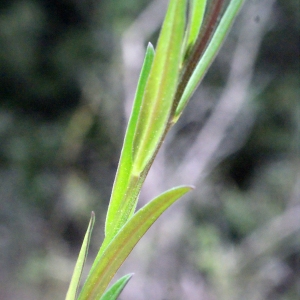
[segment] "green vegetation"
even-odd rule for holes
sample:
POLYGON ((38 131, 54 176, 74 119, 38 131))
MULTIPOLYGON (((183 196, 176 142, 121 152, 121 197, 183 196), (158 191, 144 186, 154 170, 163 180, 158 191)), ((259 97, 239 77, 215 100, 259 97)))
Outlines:
POLYGON ((155 0, 149 8, 146 1, 94 1, 18 1, 3 1, 0 6, 1 19, 0 26, 1 97, 0 110, 0 206, 1 242, 0 276, 3 299, 59 299, 66 293, 81 243, 84 239, 67 297, 72 300, 80 290, 79 299, 123 299, 189 299, 197 293, 210 294, 219 299, 298 299, 297 280, 299 264, 299 156, 299 70, 297 40, 299 25, 295 1, 247 2, 221 53, 203 80, 239 8, 241 1, 189 1, 190 8, 186 16, 186 1, 171 1, 155 50, 148 44, 109 204, 108 199, 119 158, 123 109, 132 93, 130 83, 139 64, 135 65, 147 40, 155 41, 160 17, 158 11, 164 11, 155 0), (115 273, 139 240, 158 217, 173 203, 190 190, 191 184, 197 188, 187 195, 192 200, 178 202, 148 233, 117 275, 118 280, 106 291, 108 285, 115 273), (96 211, 97 222, 91 239, 94 215, 84 238, 88 214, 92 210, 96 211), (134 61, 124 54, 127 41, 132 48, 134 61), (121 56, 127 68, 123 90, 121 56), (163 150, 158 156, 157 167, 150 168, 161 145, 163 150), (149 10, 153 23, 143 20, 149 10), (87 281, 83 286, 79 284, 81 275, 87 281), (194 92, 195 100, 186 105, 194 92), (133 40, 145 31, 145 37, 133 40), (201 90, 195 89, 203 79, 201 90), (178 184, 190 185, 170 189, 178 184), (150 24, 147 30, 140 24, 150 24), (140 191, 150 169, 149 177, 140 191), (136 17, 136 23, 128 27, 136 17), (105 223, 105 213, 109 205, 105 223), (102 232, 105 226, 105 239, 102 232))
MULTIPOLYGON (((82 300, 95 299, 102 297, 110 281, 139 240, 163 212, 172 204, 192 188, 187 186, 178 187, 161 194, 135 213, 139 194, 148 172, 163 141, 168 131, 177 121, 188 101, 220 47, 227 32, 243 2, 232 0, 225 11, 218 27, 217 23, 220 18, 223 1, 215 1, 208 10, 202 32, 201 25, 205 9, 198 9, 206 6, 206 1, 200 0, 194 0, 190 6, 191 17, 186 26, 185 17, 188 2, 181 0, 171 0, 162 26, 155 53, 151 44, 148 46, 138 85, 134 103, 125 138, 118 169, 107 214, 105 226, 105 238, 93 264, 91 270, 78 298, 82 300)), ((76 299, 76 292, 80 283, 80 277, 89 244, 87 237, 83 244, 68 292, 67 299, 76 299)), ((109 298, 117 299, 119 292, 109 298)), ((90 235, 92 228, 90 226, 86 235, 90 235)), ((124 281, 123 286, 128 282, 124 281)))

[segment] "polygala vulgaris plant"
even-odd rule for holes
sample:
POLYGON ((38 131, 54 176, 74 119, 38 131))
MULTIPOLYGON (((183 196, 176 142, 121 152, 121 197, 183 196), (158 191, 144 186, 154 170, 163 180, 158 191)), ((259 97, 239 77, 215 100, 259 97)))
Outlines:
POLYGON ((228 1, 220 0, 170 0, 168 8, 158 41, 156 51, 150 43, 147 48, 126 133, 116 176, 107 213, 105 228, 105 238, 96 257, 86 280, 79 294, 80 279, 87 253, 95 217, 93 212, 78 258, 67 294, 66 300, 116 300, 133 274, 128 274, 120 279, 107 290, 110 281, 139 240, 163 212, 178 199, 193 188, 189 186, 180 186, 167 191, 152 200, 139 210, 135 211, 140 191, 154 159, 168 131, 178 120, 191 96, 199 84, 220 48, 244 0, 232 0, 228 1))

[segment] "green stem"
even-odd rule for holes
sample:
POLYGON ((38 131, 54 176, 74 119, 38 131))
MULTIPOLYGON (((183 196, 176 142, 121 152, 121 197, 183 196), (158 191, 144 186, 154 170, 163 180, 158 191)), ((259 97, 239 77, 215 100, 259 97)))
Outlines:
POLYGON ((198 63, 206 48, 211 38, 217 23, 223 6, 224 0, 217 0, 210 8, 205 21, 202 29, 193 47, 187 57, 186 62, 183 69, 181 73, 179 84, 175 94, 172 110, 171 117, 172 117, 176 110, 179 102, 187 84, 198 63))

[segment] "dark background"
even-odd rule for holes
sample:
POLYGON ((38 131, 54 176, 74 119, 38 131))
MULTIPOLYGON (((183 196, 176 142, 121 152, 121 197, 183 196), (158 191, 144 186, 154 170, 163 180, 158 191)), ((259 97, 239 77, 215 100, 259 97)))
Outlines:
MULTIPOLYGON (((148 201, 149 197, 177 184, 194 183, 197 189, 175 206, 147 234, 118 274, 136 272, 120 299, 202 299, 297 300, 300 294, 300 164, 299 159, 300 113, 299 90, 299 4, 293 0, 247 1, 225 44, 179 123, 170 134, 141 196, 141 203, 148 201), (198 137, 209 151, 207 156, 191 156, 204 165, 197 175, 185 171, 180 162, 198 137), (234 57, 239 57, 235 50, 252 38, 251 44, 240 52, 247 58, 254 44, 257 50, 245 72, 230 81, 234 57), (218 105, 230 90, 234 96, 218 119, 218 105), (204 140, 200 136, 213 120, 216 130, 204 140), (246 35, 241 34, 241 28, 250 31, 246 35), (223 130, 218 141, 218 129, 223 130), (231 122, 226 121, 226 116, 231 116, 231 122), (267 15, 266 7, 272 10, 267 15), (240 82, 247 77, 246 84, 240 82)), ((104 218, 116 169, 130 104, 132 99, 145 45, 150 40, 154 45, 167 1, 129 0, 82 0, 1 0, 0 8, 0 299, 64 299, 74 264, 92 209, 97 217, 87 268, 91 264, 103 237, 104 218)), ((194 170, 200 170, 196 162, 194 170)))

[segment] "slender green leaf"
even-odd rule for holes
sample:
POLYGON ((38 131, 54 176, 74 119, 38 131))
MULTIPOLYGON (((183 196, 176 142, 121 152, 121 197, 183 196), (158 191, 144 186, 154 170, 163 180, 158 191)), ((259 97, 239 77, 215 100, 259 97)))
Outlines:
POLYGON ((74 269, 72 277, 67 294, 65 299, 68 300, 75 300, 80 282, 81 277, 84 265, 88 251, 89 244, 92 231, 95 219, 95 217, 94 212, 92 212, 88 227, 84 238, 78 258, 74 269))
POLYGON ((121 278, 110 287, 100 299, 101 300, 117 300, 118 296, 119 296, 126 285, 133 275, 133 273, 125 275, 121 278))
POLYGON ((231 0, 210 42, 194 71, 188 82, 178 105, 175 114, 174 119, 178 119, 188 101, 203 78, 205 74, 218 52, 221 47, 224 40, 228 32, 232 25, 234 20, 242 5, 245 0, 231 0))
POLYGON ((121 229, 105 250, 100 259, 94 262, 95 266, 91 270, 78 298, 80 300, 88 300, 97 299, 102 296, 110 281, 129 254, 140 239, 150 227, 165 210, 178 199, 186 193, 191 190, 191 187, 185 186, 181 186, 165 192, 151 201, 137 212, 133 216, 121 229))
POLYGON ((120 175, 115 186, 112 197, 106 224, 106 234, 104 242, 100 250, 99 256, 111 240, 128 219, 132 216, 136 206, 137 198, 146 175, 145 168, 157 150, 158 144, 165 129, 165 125, 169 116, 172 98, 176 85, 179 69, 180 51, 184 28, 186 1, 171 0, 158 42, 157 51, 154 58, 149 76, 143 82, 143 98, 140 97, 142 93, 136 93, 139 95, 137 103, 141 105, 134 105, 133 120, 133 126, 128 131, 129 133, 125 143, 124 160, 121 158, 118 172, 120 175), (131 159, 128 158, 130 149, 132 155, 131 159))
POLYGON ((184 52, 184 56, 187 56, 190 50, 193 46, 199 34, 203 20, 203 18, 206 7, 207 0, 191 0, 190 2, 189 21, 188 25, 188 29, 186 33, 184 45, 185 47, 184 52))
POLYGON ((178 80, 179 72, 181 61, 181 51, 185 24, 186 4, 186 0, 171 0, 167 12, 162 28, 158 42, 156 52, 145 91, 137 124, 137 129, 133 143, 133 171, 138 176, 145 168, 156 152, 167 125, 178 80))
MULTIPOLYGON (((129 181, 135 181, 131 179, 132 159, 132 147, 134 134, 136 129, 136 125, 145 88, 148 77, 154 56, 154 51, 153 46, 149 43, 147 49, 138 84, 132 111, 125 136, 117 173, 114 184, 109 206, 106 219, 105 230, 105 234, 108 239, 114 235, 117 225, 115 221, 117 213, 119 216, 122 209, 121 207, 124 202, 124 197, 130 197, 129 193, 132 192, 132 185, 129 181), (128 191, 129 187, 131 190, 128 191)), ((127 221, 126 217, 122 225, 127 221)), ((136 202, 134 198, 132 202, 136 202)))

